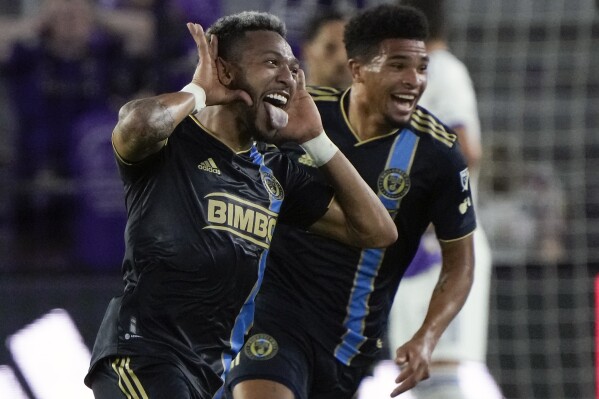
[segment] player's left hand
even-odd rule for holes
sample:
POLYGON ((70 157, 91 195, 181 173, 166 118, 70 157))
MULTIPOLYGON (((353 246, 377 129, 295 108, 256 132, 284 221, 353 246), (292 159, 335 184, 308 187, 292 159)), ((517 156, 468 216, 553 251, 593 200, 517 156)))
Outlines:
POLYGON ((395 397, 413 388, 422 380, 429 378, 430 374, 430 368, 432 352, 434 345, 429 342, 424 338, 415 336, 411 340, 399 347, 396 351, 395 363, 400 366, 401 371, 395 381, 399 386, 391 392, 391 397, 395 397))
POLYGON ((286 110, 288 117, 288 122, 286 126, 278 130, 277 137, 280 141, 293 141, 301 144, 319 135, 323 130, 322 122, 320 114, 312 97, 306 89, 304 71, 299 68, 298 75, 297 88, 290 105, 286 110))

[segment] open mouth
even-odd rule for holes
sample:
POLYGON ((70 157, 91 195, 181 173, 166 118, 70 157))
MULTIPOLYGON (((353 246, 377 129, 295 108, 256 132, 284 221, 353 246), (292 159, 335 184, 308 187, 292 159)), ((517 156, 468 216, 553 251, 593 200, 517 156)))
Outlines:
POLYGON ((414 103, 416 99, 416 96, 411 94, 393 94, 392 97, 396 102, 398 102, 404 106, 409 107, 411 107, 414 103))
POLYGON ((288 97, 285 95, 278 93, 273 93, 269 94, 264 97, 264 101, 278 108, 285 108, 288 102, 288 97))

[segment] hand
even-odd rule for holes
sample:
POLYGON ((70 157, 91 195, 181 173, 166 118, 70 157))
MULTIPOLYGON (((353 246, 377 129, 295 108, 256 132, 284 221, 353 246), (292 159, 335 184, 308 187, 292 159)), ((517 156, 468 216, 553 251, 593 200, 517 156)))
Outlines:
POLYGON ((413 388, 421 381, 430 377, 430 368, 432 352, 434 345, 421 338, 415 337, 396 350, 396 355, 395 362, 401 369, 400 373, 394 382, 400 385, 391 393, 391 397, 395 397, 413 388))
POLYGON ((305 75, 301 68, 298 72, 298 78, 297 89, 289 107, 286 111, 288 114, 288 122, 286 126, 278 130, 277 137, 282 141, 293 141, 301 144, 319 135, 323 130, 321 118, 317 107, 312 97, 305 88, 305 75))
POLYGON ((251 107, 252 101, 248 93, 242 90, 230 90, 220 82, 218 75, 216 62, 218 58, 218 41, 217 37, 213 35, 209 45, 206 39, 203 28, 200 24, 188 23, 187 26, 196 44, 198 51, 199 61, 193 76, 192 82, 202 87, 206 93, 206 105, 214 105, 230 103, 236 101, 243 101, 251 107))

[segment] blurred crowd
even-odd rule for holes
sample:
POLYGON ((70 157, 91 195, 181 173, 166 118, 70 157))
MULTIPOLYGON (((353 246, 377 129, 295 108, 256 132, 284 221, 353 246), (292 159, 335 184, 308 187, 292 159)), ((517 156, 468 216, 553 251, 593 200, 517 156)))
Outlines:
MULTIPOLYGON (((197 61, 197 51, 185 25, 190 20, 207 27, 225 12, 236 12, 249 6, 243 1, 203 0, 0 0, 0 175, 0 271, 26 271, 119 270, 124 249, 123 234, 126 219, 122 187, 113 157, 110 136, 118 117, 118 110, 126 101, 154 93, 176 91, 188 83, 197 61)), ((342 34, 342 24, 316 37, 306 33, 317 28, 306 23, 310 16, 334 9, 348 10, 362 7, 364 2, 315 0, 311 2, 287 1, 278 11, 287 22, 290 44, 299 54, 302 41, 319 43, 309 51, 317 61, 322 56, 335 57, 328 74, 335 74, 346 84, 349 80, 344 61, 344 49, 330 48, 329 36, 342 34)), ((251 7, 277 13, 276 4, 257 1, 251 7)), ((324 18, 341 18, 336 14, 324 18)))
POLYGON ((209 26, 221 13, 219 1, 171 0, 50 0, 24 1, 2 0, 0 7, 0 155, 0 270, 68 270, 81 265, 94 269, 118 269, 123 254, 124 206, 122 190, 111 149, 110 134, 116 122, 119 107, 130 99, 151 93, 178 90, 188 82, 197 60, 195 47, 184 24, 192 20, 209 26))

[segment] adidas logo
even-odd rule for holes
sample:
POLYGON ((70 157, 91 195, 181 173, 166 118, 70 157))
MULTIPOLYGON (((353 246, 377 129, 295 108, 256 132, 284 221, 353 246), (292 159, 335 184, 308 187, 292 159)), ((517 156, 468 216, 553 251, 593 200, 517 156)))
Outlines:
POLYGON ((214 173, 218 175, 222 174, 212 158, 208 158, 208 159, 204 161, 197 165, 198 169, 209 172, 214 173))

